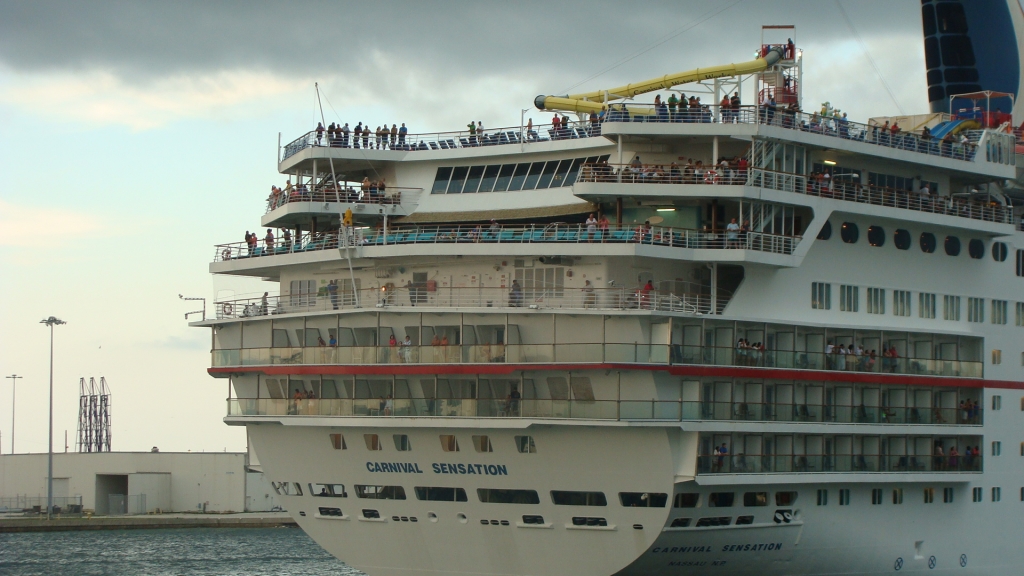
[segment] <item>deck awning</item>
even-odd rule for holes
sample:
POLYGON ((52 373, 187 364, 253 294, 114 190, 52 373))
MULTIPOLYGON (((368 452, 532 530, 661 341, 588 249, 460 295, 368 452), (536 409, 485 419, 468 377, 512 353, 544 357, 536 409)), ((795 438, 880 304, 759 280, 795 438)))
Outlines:
POLYGON ((522 220, 555 218, 563 216, 573 216, 597 211, 596 206, 588 202, 554 206, 517 209, 453 212, 416 212, 406 217, 396 218, 392 221, 396 224, 438 223, 488 222, 493 219, 503 222, 522 220))

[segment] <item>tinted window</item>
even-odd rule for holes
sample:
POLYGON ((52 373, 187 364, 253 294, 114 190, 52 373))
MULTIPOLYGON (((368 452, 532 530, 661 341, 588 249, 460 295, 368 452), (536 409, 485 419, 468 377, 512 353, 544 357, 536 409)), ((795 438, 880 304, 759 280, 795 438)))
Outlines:
POLYGON ((894 243, 897 248, 901 250, 908 250, 911 244, 911 235, 907 230, 901 229, 897 229, 894 234, 894 243))
POLYGON ((537 189, 543 189, 551 186, 553 177, 560 162, 558 161, 548 161, 545 165, 540 178, 537 184, 537 189))
POLYGON ((478 497, 481 502, 490 503, 523 504, 539 504, 539 494, 534 490, 498 489, 477 489, 478 497))
POLYGON ((497 165, 486 166, 483 178, 480 185, 479 192, 490 192, 492 191, 501 166, 497 165))
POLYGON ((516 166, 515 164, 502 165, 494 187, 494 192, 503 192, 507 190, 516 166))
POLYGON ((744 506, 750 507, 761 506, 767 506, 768 502, 768 492, 748 492, 744 494, 744 506))
POLYGON ((960 254, 961 244, 959 238, 954 236, 946 236, 944 244, 945 252, 951 256, 956 256, 960 254))
POLYGON ((1001 242, 997 242, 992 244, 992 256, 994 260, 998 262, 1002 262, 1006 260, 1008 253, 1008 249, 1006 244, 1001 242))
POLYGON ((856 243, 859 238, 859 230, 856 224, 849 222, 844 222, 841 227, 841 237, 844 243, 856 243))
POLYGON ((867 235, 870 246, 879 247, 884 246, 885 240, 885 230, 878 226, 869 226, 867 235))
POLYGON ((695 493, 680 493, 675 495, 674 500, 673 507, 678 508, 694 508, 697 506, 699 499, 699 494, 695 493))
POLYGON ((531 166, 523 186, 523 190, 532 190, 536 188, 539 179, 545 163, 543 162, 534 162, 531 166))
POLYGON ((934 253, 936 246, 936 239, 934 234, 925 232, 921 234, 920 239, 920 246, 922 251, 926 253, 934 253))
POLYGON ((720 493, 712 493, 709 495, 708 504, 711 507, 729 507, 733 506, 735 495, 735 493, 729 492, 724 492, 720 493))
POLYGON ((557 505, 586 506, 606 506, 607 502, 605 496, 602 492, 563 491, 562 491, 551 491, 552 502, 557 505))
POLYGON ((530 167, 530 163, 521 163, 516 166, 514 174, 511 179, 508 189, 510 191, 518 191, 522 189, 528 172, 530 167))
POLYGON ((469 169, 468 177, 463 188, 463 193, 473 193, 477 192, 484 170, 484 166, 474 166, 469 169))
POLYGON ((578 175, 581 162, 581 159, 575 159, 572 163, 561 185, 564 186, 570 186, 574 184, 578 175))
POLYGON ((984 257, 984 242, 979 239, 971 239, 969 242, 969 254, 972 258, 976 259, 980 259, 984 257))
POLYGON ((454 167, 452 174, 452 178, 448 188, 448 193, 461 193, 466 176, 469 170, 469 167, 454 167))
POLYGON ((667 494, 661 493, 620 492, 619 495, 621 504, 626 507, 665 507, 667 502, 667 494))
POLYGON ((433 501, 468 502, 466 491, 462 488, 440 487, 415 487, 414 490, 418 500, 433 501))
POLYGON ((818 234, 817 239, 822 240, 827 240, 831 237, 832 233, 832 227, 830 221, 826 221, 826 222, 818 234))
POLYGON ((444 167, 442 168, 438 168, 435 178, 431 193, 445 193, 448 186, 448 182, 452 173, 452 167, 444 167))

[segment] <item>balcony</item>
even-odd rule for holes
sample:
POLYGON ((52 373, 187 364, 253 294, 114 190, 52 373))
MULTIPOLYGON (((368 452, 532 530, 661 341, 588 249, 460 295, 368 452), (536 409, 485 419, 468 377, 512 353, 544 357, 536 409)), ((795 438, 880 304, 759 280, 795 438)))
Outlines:
POLYGON ((843 373, 880 374, 980 378, 983 374, 983 362, 892 357, 873 358, 867 355, 854 356, 808 352, 742 350, 728 347, 690 346, 671 344, 607 343, 539 344, 475 344, 371 346, 332 346, 220 349, 212 351, 212 367, 217 368, 285 365, 308 366, 356 365, 395 365, 508 364, 517 365, 563 363, 580 364, 583 368, 588 364, 686 365, 815 370, 843 373))
MULTIPOLYGON (((608 244, 650 246, 674 249, 733 251, 748 250, 760 253, 791 255, 802 237, 758 232, 750 232, 730 237, 723 231, 709 231, 653 226, 611 225, 604 229, 589 230, 585 224, 554 223, 492 226, 485 228, 479 225, 457 225, 403 226, 389 227, 386 233, 368 229, 359 229, 350 240, 357 247, 400 245, 423 245, 478 244, 501 245, 550 244, 571 245, 608 244)), ((251 248, 242 242, 215 245, 214 262, 219 262, 314 251, 335 250, 346 245, 340 231, 331 231, 287 244, 279 242, 251 248)))
POLYGON ((687 401, 590 400, 413 398, 318 399, 238 398, 228 400, 228 416, 290 416, 399 418, 404 417, 483 418, 541 418, 628 421, 664 421, 805 422, 859 424, 893 424, 959 426, 977 426, 982 424, 981 411, 968 417, 956 408, 879 407, 772 403, 768 404, 755 403, 687 401))

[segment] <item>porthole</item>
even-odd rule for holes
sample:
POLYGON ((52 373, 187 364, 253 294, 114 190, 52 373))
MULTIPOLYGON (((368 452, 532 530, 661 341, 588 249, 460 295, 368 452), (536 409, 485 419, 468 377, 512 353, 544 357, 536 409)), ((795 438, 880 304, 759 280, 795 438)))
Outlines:
POLYGON ((843 242, 852 244, 857 242, 859 238, 859 230, 856 224, 851 222, 844 222, 841 227, 841 238, 843 242))
POLYGON ((994 260, 998 262, 1002 262, 1006 260, 1008 253, 1008 249, 1006 244, 1001 242, 995 242, 992 246, 992 256, 994 260))
POLYGON ((869 226, 867 233, 867 237, 870 245, 874 247, 880 247, 884 245, 885 241, 885 230, 879 226, 869 226))
POLYGON ((817 236, 817 240, 827 240, 831 238, 832 232, 832 227, 830 221, 826 221, 817 236))
POLYGON ((959 255, 961 247, 961 243, 958 237, 954 236, 947 236, 945 239, 944 246, 945 252, 950 256, 955 256, 959 255))
POLYGON ((926 253, 934 253, 936 246, 936 240, 935 235, 931 233, 926 232, 921 234, 920 239, 920 246, 922 251, 926 253))
POLYGON ((984 254, 984 242, 979 239, 971 239, 968 246, 968 250, 970 257, 975 259, 979 259, 983 258, 984 254))
POLYGON ((894 234, 894 243, 897 248, 901 250, 909 250, 911 243, 911 235, 906 229, 897 229, 894 234))

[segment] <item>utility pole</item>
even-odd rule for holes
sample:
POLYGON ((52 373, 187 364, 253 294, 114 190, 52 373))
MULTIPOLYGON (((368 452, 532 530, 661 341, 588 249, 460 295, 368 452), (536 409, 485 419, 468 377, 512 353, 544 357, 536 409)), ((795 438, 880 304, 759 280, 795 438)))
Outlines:
POLYGON ((49 390, 49 424, 48 447, 48 466, 47 489, 47 519, 52 520, 53 504, 53 358, 54 326, 66 324, 67 323, 53 316, 39 321, 50 328, 50 367, 49 390))
POLYGON ((5 377, 12 380, 12 400, 11 445, 11 454, 14 454, 15 445, 14 444, 15 416, 16 383, 18 378, 19 379, 24 377, 14 374, 5 377))

